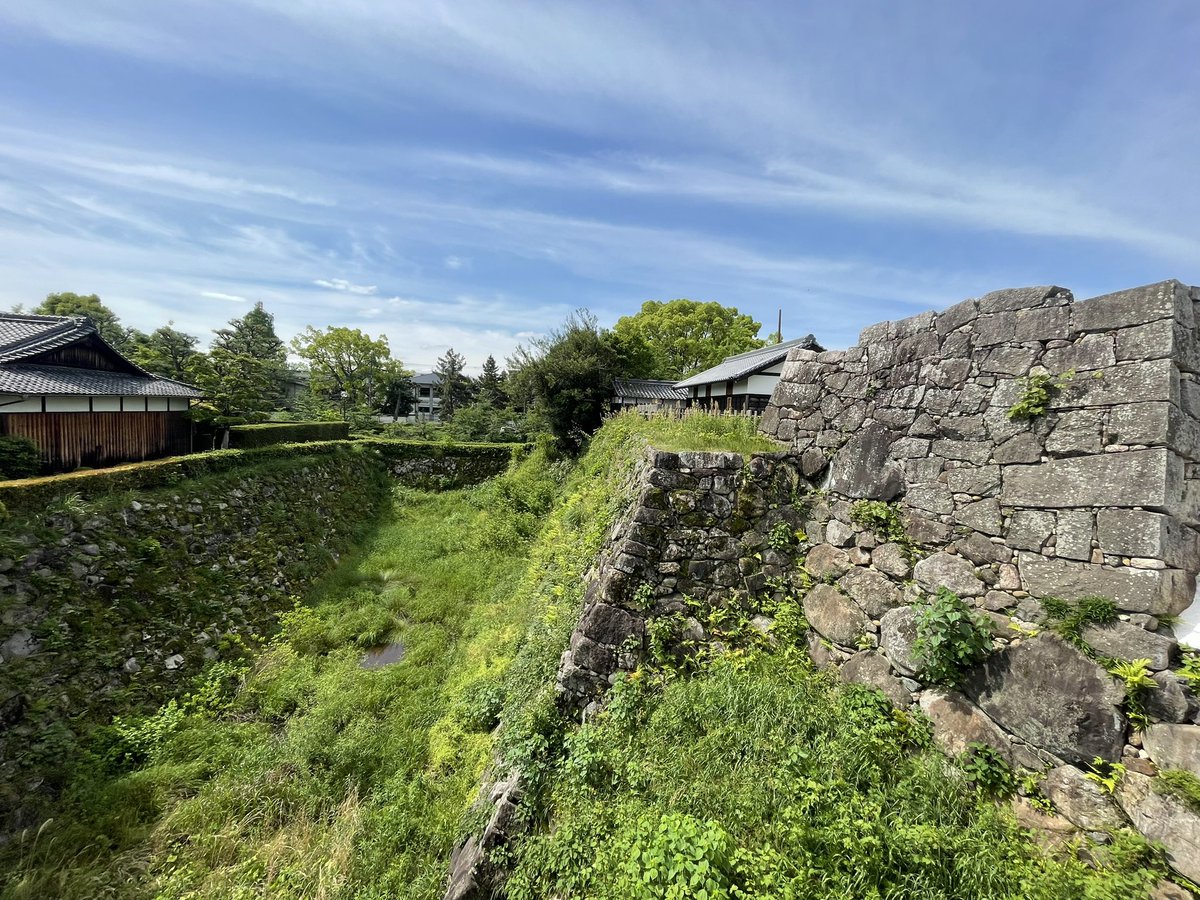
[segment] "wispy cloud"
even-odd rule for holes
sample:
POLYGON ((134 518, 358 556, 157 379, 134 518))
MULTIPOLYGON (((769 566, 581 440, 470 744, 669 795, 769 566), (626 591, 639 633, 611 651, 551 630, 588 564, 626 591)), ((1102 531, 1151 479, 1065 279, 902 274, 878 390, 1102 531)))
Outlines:
POLYGON ((222 292, 212 291, 201 291, 200 296, 212 299, 236 303, 245 303, 249 302, 247 298, 237 295, 222 292))
POLYGON ((343 279, 316 279, 311 282, 315 285, 343 292, 360 295, 374 295, 379 291, 376 285, 365 285, 355 284, 343 279))

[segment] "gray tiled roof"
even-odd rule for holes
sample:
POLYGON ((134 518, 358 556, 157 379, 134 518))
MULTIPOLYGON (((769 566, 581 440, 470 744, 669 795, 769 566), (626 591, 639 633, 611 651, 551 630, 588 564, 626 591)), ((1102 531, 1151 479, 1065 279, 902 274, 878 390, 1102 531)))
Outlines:
POLYGON ((16 364, 0 365, 0 394, 77 395, 98 396, 113 395, 188 398, 201 398, 201 392, 191 386, 167 378, 60 366, 16 364))
POLYGON ((618 398, 640 400, 684 400, 687 396, 685 392, 675 388, 672 382, 661 380, 639 379, 614 379, 614 393, 618 398))
POLYGON ((107 395, 200 398, 202 393, 189 385, 146 372, 103 341, 93 323, 85 317, 66 317, 17 314, 0 314, 0 393, 20 394, 71 395, 103 396, 107 395), (130 372, 121 372, 53 365, 30 364, 22 361, 46 352, 95 337, 106 345, 114 355, 128 365, 130 372))
POLYGON ((786 358, 788 352, 795 347, 818 350, 822 349, 810 333, 802 338, 771 345, 727 358, 716 366, 676 383, 675 388, 686 388, 694 386, 736 380, 761 370, 786 358))
POLYGON ((0 314, 0 363, 14 361, 55 349, 86 338, 97 331, 95 326, 86 318, 8 314, 0 314))

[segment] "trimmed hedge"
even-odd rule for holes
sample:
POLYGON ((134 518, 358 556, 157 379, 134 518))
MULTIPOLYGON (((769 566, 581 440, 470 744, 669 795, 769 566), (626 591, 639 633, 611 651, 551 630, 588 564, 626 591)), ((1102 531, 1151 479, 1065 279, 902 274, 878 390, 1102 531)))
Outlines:
POLYGON ((36 444, 26 438, 18 436, 1 436, 0 441, 0 478, 6 479, 17 478, 24 478, 36 475, 42 470, 41 454, 36 444))
POLYGON ((279 460, 351 452, 375 452, 388 461, 428 458, 458 457, 508 461, 522 456, 530 447, 525 444, 468 444, 376 439, 283 444, 249 449, 218 450, 106 468, 0 482, 0 518, 6 507, 10 515, 38 513, 72 495, 85 499, 125 491, 142 491, 175 484, 190 479, 279 460))
POLYGON ((287 443, 297 443, 318 442, 348 439, 350 426, 348 422, 326 421, 317 422, 273 423, 234 426, 229 429, 229 446, 234 449, 247 449, 287 443))

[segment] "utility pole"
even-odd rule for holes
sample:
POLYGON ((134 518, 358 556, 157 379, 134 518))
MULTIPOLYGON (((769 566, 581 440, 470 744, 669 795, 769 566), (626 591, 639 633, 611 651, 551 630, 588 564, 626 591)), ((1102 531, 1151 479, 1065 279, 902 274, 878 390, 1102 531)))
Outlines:
POLYGON ((778 310, 777 334, 777 343, 782 343, 782 310, 780 307, 778 310))

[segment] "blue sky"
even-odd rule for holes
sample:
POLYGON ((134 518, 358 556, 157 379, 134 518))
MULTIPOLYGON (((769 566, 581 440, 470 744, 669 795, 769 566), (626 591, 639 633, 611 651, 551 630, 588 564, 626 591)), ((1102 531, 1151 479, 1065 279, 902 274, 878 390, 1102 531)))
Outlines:
POLYGON ((709 298, 751 313, 770 331, 781 306, 786 338, 813 331, 826 346, 848 346, 862 327, 1008 286, 1056 283, 1083 297, 1171 277, 1200 283, 1200 5, 1191 0, 1135 4, 1100 0, 884 3, 520 2, 381 3, 370 0, 171 0, 0 0, 0 306, 35 303, 49 291, 98 292, 128 324, 149 329, 168 321, 201 336, 262 299, 286 338, 308 325, 346 324, 387 336, 394 353, 412 368, 425 369, 451 344, 474 368, 586 305, 607 325, 648 299, 709 298))

